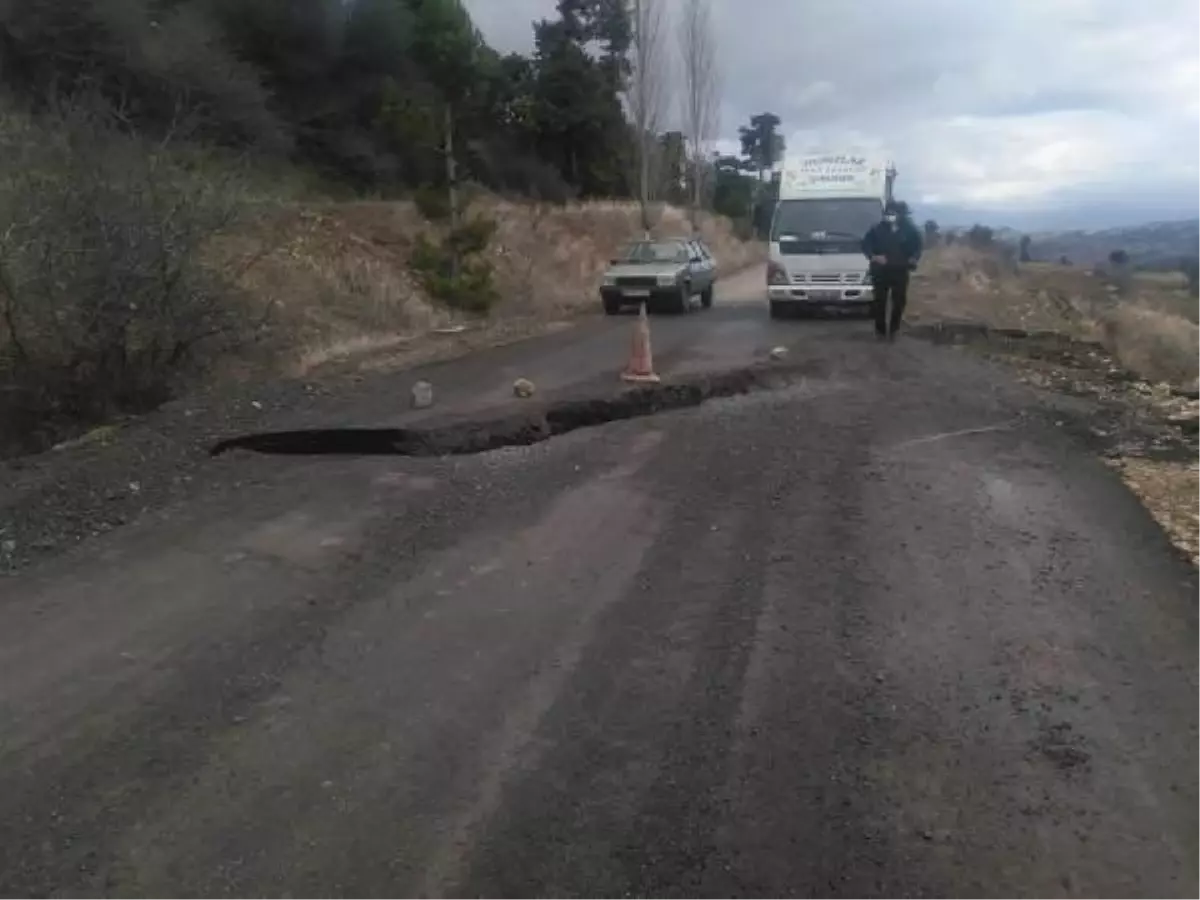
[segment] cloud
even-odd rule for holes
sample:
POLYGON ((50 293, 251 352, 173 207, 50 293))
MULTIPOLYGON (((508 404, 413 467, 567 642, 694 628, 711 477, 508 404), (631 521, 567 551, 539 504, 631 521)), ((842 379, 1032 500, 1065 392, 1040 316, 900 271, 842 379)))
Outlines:
POLYGON ((502 52, 529 52, 533 45, 533 24, 542 18, 555 18, 555 0, 464 0, 464 5, 490 45, 502 52))
MULTIPOLYGON (((748 0, 712 0, 723 73, 722 135, 728 143, 751 114, 770 109, 782 118, 790 148, 884 148, 897 160, 904 194, 917 206, 1032 228, 1045 220, 1070 221, 1073 214, 1122 220, 1135 213, 1160 218, 1197 215, 1200 190, 1200 5, 1194 0, 1141 0, 1134 11, 1125 0, 1007 0, 1003 3, 931 0, 884 4, 871 0, 752 0, 754 16, 747 15, 748 0)), ((505 49, 528 50, 533 19, 553 15, 554 0, 469 0, 467 5, 489 41, 505 49)))

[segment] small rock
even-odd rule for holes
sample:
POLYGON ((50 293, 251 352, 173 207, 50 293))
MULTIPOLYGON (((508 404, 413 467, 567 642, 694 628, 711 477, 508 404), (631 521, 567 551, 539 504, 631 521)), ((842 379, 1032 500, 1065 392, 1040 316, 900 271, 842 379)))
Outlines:
POLYGON ((433 402, 433 388, 432 384, 426 381, 419 381, 413 385, 411 392, 411 397, 412 407, 418 409, 423 409, 432 406, 433 402))
POLYGON ((770 352, 770 358, 773 360, 780 360, 787 356, 788 352, 787 348, 783 346, 776 346, 770 352))
POLYGON ((0 542, 0 551, 6 555, 10 555, 14 553, 18 543, 14 540, 9 539, 0 542))
POLYGON ((255 409, 260 410, 264 408, 261 402, 254 400, 256 401, 251 401, 250 405, 255 409))
POLYGON ((532 396, 535 391, 535 387, 532 382, 524 378, 518 378, 513 385, 513 392, 515 396, 522 398, 527 398, 532 396))

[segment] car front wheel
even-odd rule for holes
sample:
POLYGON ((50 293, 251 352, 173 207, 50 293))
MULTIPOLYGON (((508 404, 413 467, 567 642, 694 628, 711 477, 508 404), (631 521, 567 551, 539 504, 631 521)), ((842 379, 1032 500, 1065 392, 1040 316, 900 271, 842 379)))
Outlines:
POLYGON ((689 310, 690 306, 691 290, 690 284, 684 283, 678 289, 677 295, 673 303, 675 313, 682 314, 686 314, 689 310))

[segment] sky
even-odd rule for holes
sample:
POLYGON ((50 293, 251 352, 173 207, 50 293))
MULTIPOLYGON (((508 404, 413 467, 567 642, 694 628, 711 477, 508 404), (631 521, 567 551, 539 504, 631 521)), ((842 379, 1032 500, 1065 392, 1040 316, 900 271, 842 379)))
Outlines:
MULTIPOLYGON (((790 150, 882 150, 894 159, 900 174, 896 191, 921 218, 932 217, 947 225, 981 222, 1024 229, 1101 228, 1200 215, 1200 4, 1195 0, 854 0, 711 0, 721 72, 721 146, 734 151, 738 127, 763 110, 778 114, 790 150)), ((554 15, 554 0, 463 0, 487 41, 501 51, 530 51, 533 20, 554 15)), ((669 14, 685 0, 662 0, 669 14)), ((675 53, 673 33, 667 35, 668 52, 675 53)))

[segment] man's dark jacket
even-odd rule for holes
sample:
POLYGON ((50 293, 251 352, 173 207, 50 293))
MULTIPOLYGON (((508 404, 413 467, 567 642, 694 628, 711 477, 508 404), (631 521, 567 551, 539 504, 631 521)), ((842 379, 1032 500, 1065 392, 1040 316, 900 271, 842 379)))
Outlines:
MULTIPOLYGON (((902 218, 896 224, 895 230, 886 222, 879 222, 867 232, 862 241, 861 248, 866 257, 884 256, 888 260, 884 269, 905 271, 915 266, 922 254, 923 244, 921 234, 909 220, 902 218)), ((872 270, 880 268, 876 263, 872 263, 872 270)))

